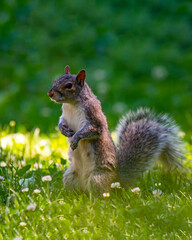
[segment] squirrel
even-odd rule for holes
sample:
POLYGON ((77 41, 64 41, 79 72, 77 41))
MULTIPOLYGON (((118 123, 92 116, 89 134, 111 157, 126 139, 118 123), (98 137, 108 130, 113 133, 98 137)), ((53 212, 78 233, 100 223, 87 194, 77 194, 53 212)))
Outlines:
POLYGON ((51 100, 62 104, 62 114, 59 120, 59 129, 62 134, 67 137, 70 145, 68 153, 70 164, 63 176, 64 185, 67 189, 86 192, 92 191, 102 193, 110 191, 112 182, 120 182, 121 186, 127 187, 135 181, 139 175, 152 167, 156 160, 158 159, 166 170, 170 170, 175 166, 182 167, 181 160, 185 158, 182 148, 182 143, 178 136, 178 132, 179 128, 171 118, 164 114, 157 115, 152 111, 146 108, 140 108, 135 112, 129 111, 120 121, 117 127, 117 144, 114 143, 110 134, 106 118, 102 110, 100 102, 85 81, 86 75, 86 71, 82 70, 76 75, 70 74, 70 68, 67 64, 65 68, 65 74, 54 81, 53 85, 48 94, 51 100))

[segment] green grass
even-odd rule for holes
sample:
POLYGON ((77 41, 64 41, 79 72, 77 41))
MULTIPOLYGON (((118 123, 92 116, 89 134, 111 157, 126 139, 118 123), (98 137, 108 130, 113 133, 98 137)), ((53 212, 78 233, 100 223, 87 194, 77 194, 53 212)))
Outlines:
MULTIPOLYGON (((188 160, 184 163, 189 172, 183 176, 173 171, 171 174, 163 174, 160 168, 155 168, 141 178, 135 186, 131 186, 129 190, 120 189, 116 189, 111 192, 109 197, 98 197, 91 195, 70 193, 65 191, 62 182, 62 174, 69 164, 66 160, 67 146, 66 138, 57 133, 48 135, 41 135, 38 128, 31 132, 25 132, 22 128, 15 133, 15 125, 13 121, 8 128, 0 130, 0 175, 5 179, 0 181, 0 239, 63 239, 192 239, 192 184, 190 180, 192 165, 190 161, 191 155, 187 155, 188 160), (50 175, 53 181, 47 182, 42 182, 42 176, 50 175), (140 187, 140 194, 135 194, 130 189, 135 187, 140 187), (154 196, 153 191, 159 189, 161 192, 160 196, 154 196), (40 194, 34 193, 34 189, 40 189, 40 194), (34 210, 27 210, 32 203, 34 210), (28 188, 28 192, 22 192, 24 188, 28 188)), ((192 147, 188 145, 188 150, 191 151, 192 147)))

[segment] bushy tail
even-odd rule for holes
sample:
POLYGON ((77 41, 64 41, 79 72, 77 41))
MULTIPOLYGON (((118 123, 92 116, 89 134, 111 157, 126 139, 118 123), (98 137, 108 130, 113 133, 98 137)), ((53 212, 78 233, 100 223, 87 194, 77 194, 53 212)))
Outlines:
POLYGON ((174 166, 182 167, 181 159, 184 159, 183 149, 183 145, 178 136, 179 129, 172 119, 171 119, 166 115, 156 115, 148 109, 144 109, 140 108, 135 112, 130 111, 126 116, 121 119, 119 124, 117 128, 118 137, 117 150, 117 156, 119 172, 119 176, 121 184, 125 186, 133 181, 143 172, 147 170, 154 164, 156 159, 160 160, 160 161, 167 170, 171 169, 174 166))

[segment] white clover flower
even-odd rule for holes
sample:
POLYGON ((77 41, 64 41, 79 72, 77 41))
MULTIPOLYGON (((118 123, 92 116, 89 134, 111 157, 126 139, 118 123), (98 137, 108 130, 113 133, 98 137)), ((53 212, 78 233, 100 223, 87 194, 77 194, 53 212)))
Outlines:
POLYGON ((0 167, 6 167, 7 165, 7 163, 3 161, 1 162, 0 163, 0 167))
POLYGON ((44 139, 42 139, 39 143, 40 146, 42 147, 46 145, 47 143, 48 142, 44 139))
POLYGON ((26 161, 24 160, 20 162, 22 166, 25 166, 26 165, 26 161))
POLYGON ((42 164, 38 164, 37 161, 35 164, 34 162, 34 166, 33 164, 34 168, 38 169, 39 167, 41 169, 42 168, 42 164))
POLYGON ((19 226, 22 226, 23 227, 27 225, 28 224, 24 222, 20 222, 19 226))
POLYGON ((37 205, 35 204, 31 204, 27 206, 27 210, 30 211, 35 211, 37 205))
POLYGON ((155 186, 161 186, 161 183, 155 183, 155 186))
POLYGON ((132 189, 131 188, 131 192, 132 192, 137 195, 139 195, 141 190, 139 189, 141 188, 137 187, 132 189))
POLYGON ((48 182, 52 181, 52 177, 49 175, 42 177, 42 181, 44 182, 48 182))
POLYGON ((14 143, 19 144, 20 144, 24 145, 26 142, 26 140, 25 135, 24 135, 20 133, 14 133, 16 134, 11 134, 6 136, 2 138, 1 139, 0 143, 2 148, 4 149, 8 147, 12 147, 14 143))
POLYGON ((8 147, 8 146, 11 147, 13 146, 13 141, 11 140, 13 140, 11 136, 12 135, 8 135, 6 136, 1 138, 1 139, 0 143, 2 148, 4 149, 8 147))
POLYGON ((119 182, 116 182, 111 184, 111 188, 121 188, 121 187, 119 182))
POLYGON ((24 238, 20 237, 17 237, 13 238, 13 240, 22 240, 24 238))
POLYGON ((155 197, 160 198, 163 193, 162 192, 160 189, 159 189, 152 191, 152 192, 154 196, 155 197))
POLYGON ((26 142, 26 140, 25 135, 24 135, 20 133, 15 133, 14 135, 13 133, 13 138, 17 144, 25 144, 26 142))
POLYGON ((0 182, 4 180, 4 177, 2 176, 0 176, 0 182))
POLYGON ((103 193, 103 197, 106 197, 104 198, 109 197, 110 197, 110 193, 103 193))
POLYGON ((29 190, 29 188, 26 188, 22 189, 22 192, 28 192, 29 190))
POLYGON ((33 193, 35 194, 39 194, 41 191, 42 190, 36 189, 35 189, 33 193))
POLYGON ((37 153, 45 157, 49 157, 51 155, 50 142, 49 142, 45 140, 42 140, 34 146, 34 148, 36 152, 37 153), (46 142, 47 144, 44 143, 46 142))

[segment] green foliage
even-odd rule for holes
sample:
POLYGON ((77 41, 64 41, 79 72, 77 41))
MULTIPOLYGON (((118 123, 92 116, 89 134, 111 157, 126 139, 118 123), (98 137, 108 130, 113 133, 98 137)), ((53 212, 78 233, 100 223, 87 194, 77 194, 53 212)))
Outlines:
POLYGON ((140 106, 148 106, 158 111, 171 113, 184 130, 192 129, 191 97, 192 55, 191 47, 192 39, 191 16, 192 10, 190 1, 156 1, 152 0, 148 1, 119 1, 115 0, 107 1, 93 1, 77 0, 55 1, 23 0, 19 1, 13 0, 1 1, 0 24, 0 49, 1 53, 0 64, 0 102, 1 124, 6 124, 11 120, 24 124, 29 129, 39 126, 43 131, 52 131, 57 123, 60 112, 60 107, 49 100, 46 94, 55 78, 63 74, 65 64, 71 65, 71 72, 76 73, 82 68, 87 69, 87 81, 102 102, 103 108, 109 119, 110 127, 114 128, 120 115, 130 109, 134 109, 140 106))
MULTIPOLYGON (((135 187, 139 187, 140 191, 131 191, 131 189, 113 189, 109 197, 98 197, 91 194, 77 194, 73 192, 68 192, 64 189, 62 181, 62 175, 68 164, 66 157, 67 147, 66 138, 59 134, 53 134, 47 135, 39 133, 39 129, 36 129, 32 132, 14 133, 13 126, 0 132, 0 240, 19 239, 121 239, 191 239, 192 211, 192 202, 191 200, 192 184, 190 179, 192 166, 191 161, 192 155, 187 155, 188 161, 185 162, 185 166, 189 169, 187 177, 174 171, 168 174, 162 173, 161 169, 157 168, 146 174, 138 181, 135 187), (43 181, 43 176, 49 176, 47 181, 43 181)), ((187 145, 188 151, 192 152, 192 145, 187 145)))

